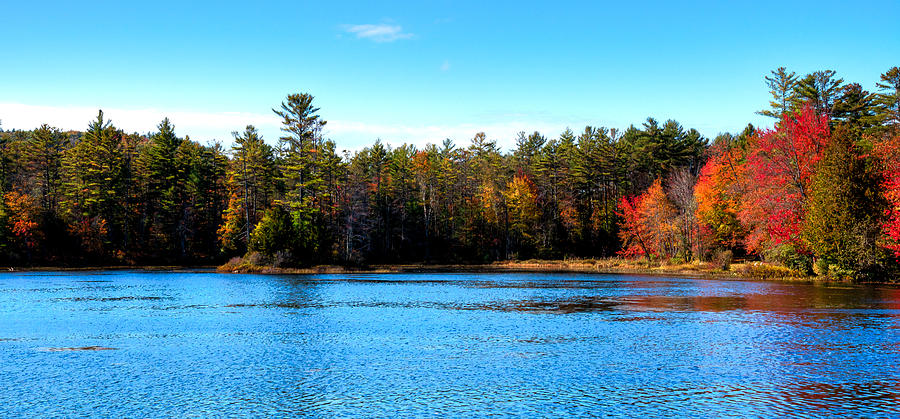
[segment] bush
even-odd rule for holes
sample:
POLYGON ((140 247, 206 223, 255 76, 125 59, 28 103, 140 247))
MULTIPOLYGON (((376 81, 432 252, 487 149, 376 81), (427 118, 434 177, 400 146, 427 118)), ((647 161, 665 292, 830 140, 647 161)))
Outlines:
POLYGON ((733 251, 726 249, 718 249, 713 252, 712 259, 713 264, 718 268, 724 271, 730 270, 730 266, 733 261, 733 251))
POLYGON ((758 262, 752 262, 745 265, 741 272, 743 276, 762 279, 781 279, 802 276, 801 273, 787 267, 758 262))
POLYGON ((805 252, 799 251, 794 245, 788 244, 783 244, 767 254, 768 258, 776 261, 797 272, 802 276, 808 276, 813 273, 813 259, 811 255, 805 252))
POLYGON ((673 257, 668 260, 668 265, 681 265, 685 263, 687 261, 683 258, 681 257, 673 257))
MULTIPOLYGON (((266 211, 263 217, 251 234, 248 248, 251 257, 253 252, 257 252, 267 259, 273 259, 278 253, 289 254, 292 250, 296 248, 297 239, 297 235, 293 221, 290 213, 279 207, 273 207, 266 211)), ((252 264, 263 264, 254 262, 252 264)))

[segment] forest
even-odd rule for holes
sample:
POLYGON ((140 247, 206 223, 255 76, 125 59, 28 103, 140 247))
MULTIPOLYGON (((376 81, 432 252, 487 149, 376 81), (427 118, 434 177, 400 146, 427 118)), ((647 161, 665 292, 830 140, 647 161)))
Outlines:
POLYGON ((900 271, 900 67, 883 72, 872 93, 829 70, 800 75, 780 67, 764 78, 773 98, 759 113, 772 118, 773 128, 748 127, 710 139, 672 120, 653 119, 622 129, 588 126, 577 132, 568 129, 554 137, 537 132, 519 132, 514 149, 506 151, 481 132, 464 145, 449 140, 419 148, 407 144, 393 147, 379 140, 359 151, 338 154, 334 140, 324 137, 327 122, 309 93, 290 94, 273 110, 282 121, 282 138, 265 140, 252 125, 234 132, 232 145, 201 144, 177 132, 172 121, 163 118, 153 134, 124 133, 101 110, 83 131, 64 131, 46 124, 31 130, 0 131, 0 263, 14 266, 216 265, 235 257, 252 258, 255 263, 284 267, 322 264, 471 263, 536 258, 630 257, 664 261, 729 261, 736 258, 781 264, 802 273, 861 279, 895 279, 900 271))

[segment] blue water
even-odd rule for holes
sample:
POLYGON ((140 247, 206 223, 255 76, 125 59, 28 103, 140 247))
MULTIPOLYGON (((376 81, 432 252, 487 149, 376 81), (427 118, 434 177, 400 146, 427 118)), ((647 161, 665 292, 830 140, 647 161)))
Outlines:
POLYGON ((76 273, 0 273, 0 416, 218 416, 222 415, 395 416, 476 416, 499 414, 530 416, 608 415, 649 416, 900 416, 900 289, 607 275, 517 274, 418 274, 275 276, 117 271, 76 273))

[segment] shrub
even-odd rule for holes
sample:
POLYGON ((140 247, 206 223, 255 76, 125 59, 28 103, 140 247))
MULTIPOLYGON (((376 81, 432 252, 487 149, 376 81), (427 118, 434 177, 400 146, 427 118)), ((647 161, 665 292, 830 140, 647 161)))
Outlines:
POLYGON ((714 265, 719 269, 726 271, 730 269, 730 266, 733 261, 733 252, 728 249, 717 249, 712 256, 712 261, 714 265))
POLYGON ((752 262, 745 265, 741 272, 741 274, 748 277, 764 279, 781 279, 802 276, 801 273, 788 267, 775 265, 759 262, 752 262))
MULTIPOLYGON (((288 254, 296 247, 297 239, 297 235, 293 221, 290 213, 279 207, 273 207, 266 211, 263 217, 251 234, 248 248, 252 257, 253 252, 257 252, 267 259, 273 259, 277 253, 288 254)), ((262 264, 260 259, 260 263, 253 262, 253 264, 262 264)))

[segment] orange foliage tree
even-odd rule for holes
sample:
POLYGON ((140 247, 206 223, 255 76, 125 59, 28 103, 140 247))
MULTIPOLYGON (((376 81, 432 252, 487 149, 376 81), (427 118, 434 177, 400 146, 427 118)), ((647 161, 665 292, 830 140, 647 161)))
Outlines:
POLYGON ((620 201, 618 213, 621 219, 619 236, 623 243, 623 249, 618 253, 626 257, 645 256, 653 258, 674 256, 677 252, 677 240, 676 212, 663 189, 661 181, 657 178, 645 192, 637 196, 624 198, 620 201))
POLYGON ((534 246, 539 217, 536 187, 529 177, 523 174, 517 174, 508 184, 504 195, 507 206, 509 227, 510 232, 515 242, 519 244, 520 250, 527 250, 534 246))
POLYGON ((711 151, 711 156, 702 168, 694 190, 697 203, 697 216, 703 241, 710 246, 731 249, 737 248, 743 243, 744 231, 738 219, 741 201, 744 192, 745 174, 745 154, 742 149, 725 144, 716 144, 711 151))
POLYGON ((37 200, 28 195, 13 191, 7 193, 3 196, 11 231, 14 237, 17 247, 29 253, 37 248, 43 236, 39 226, 38 218, 40 213, 40 206, 37 200))

